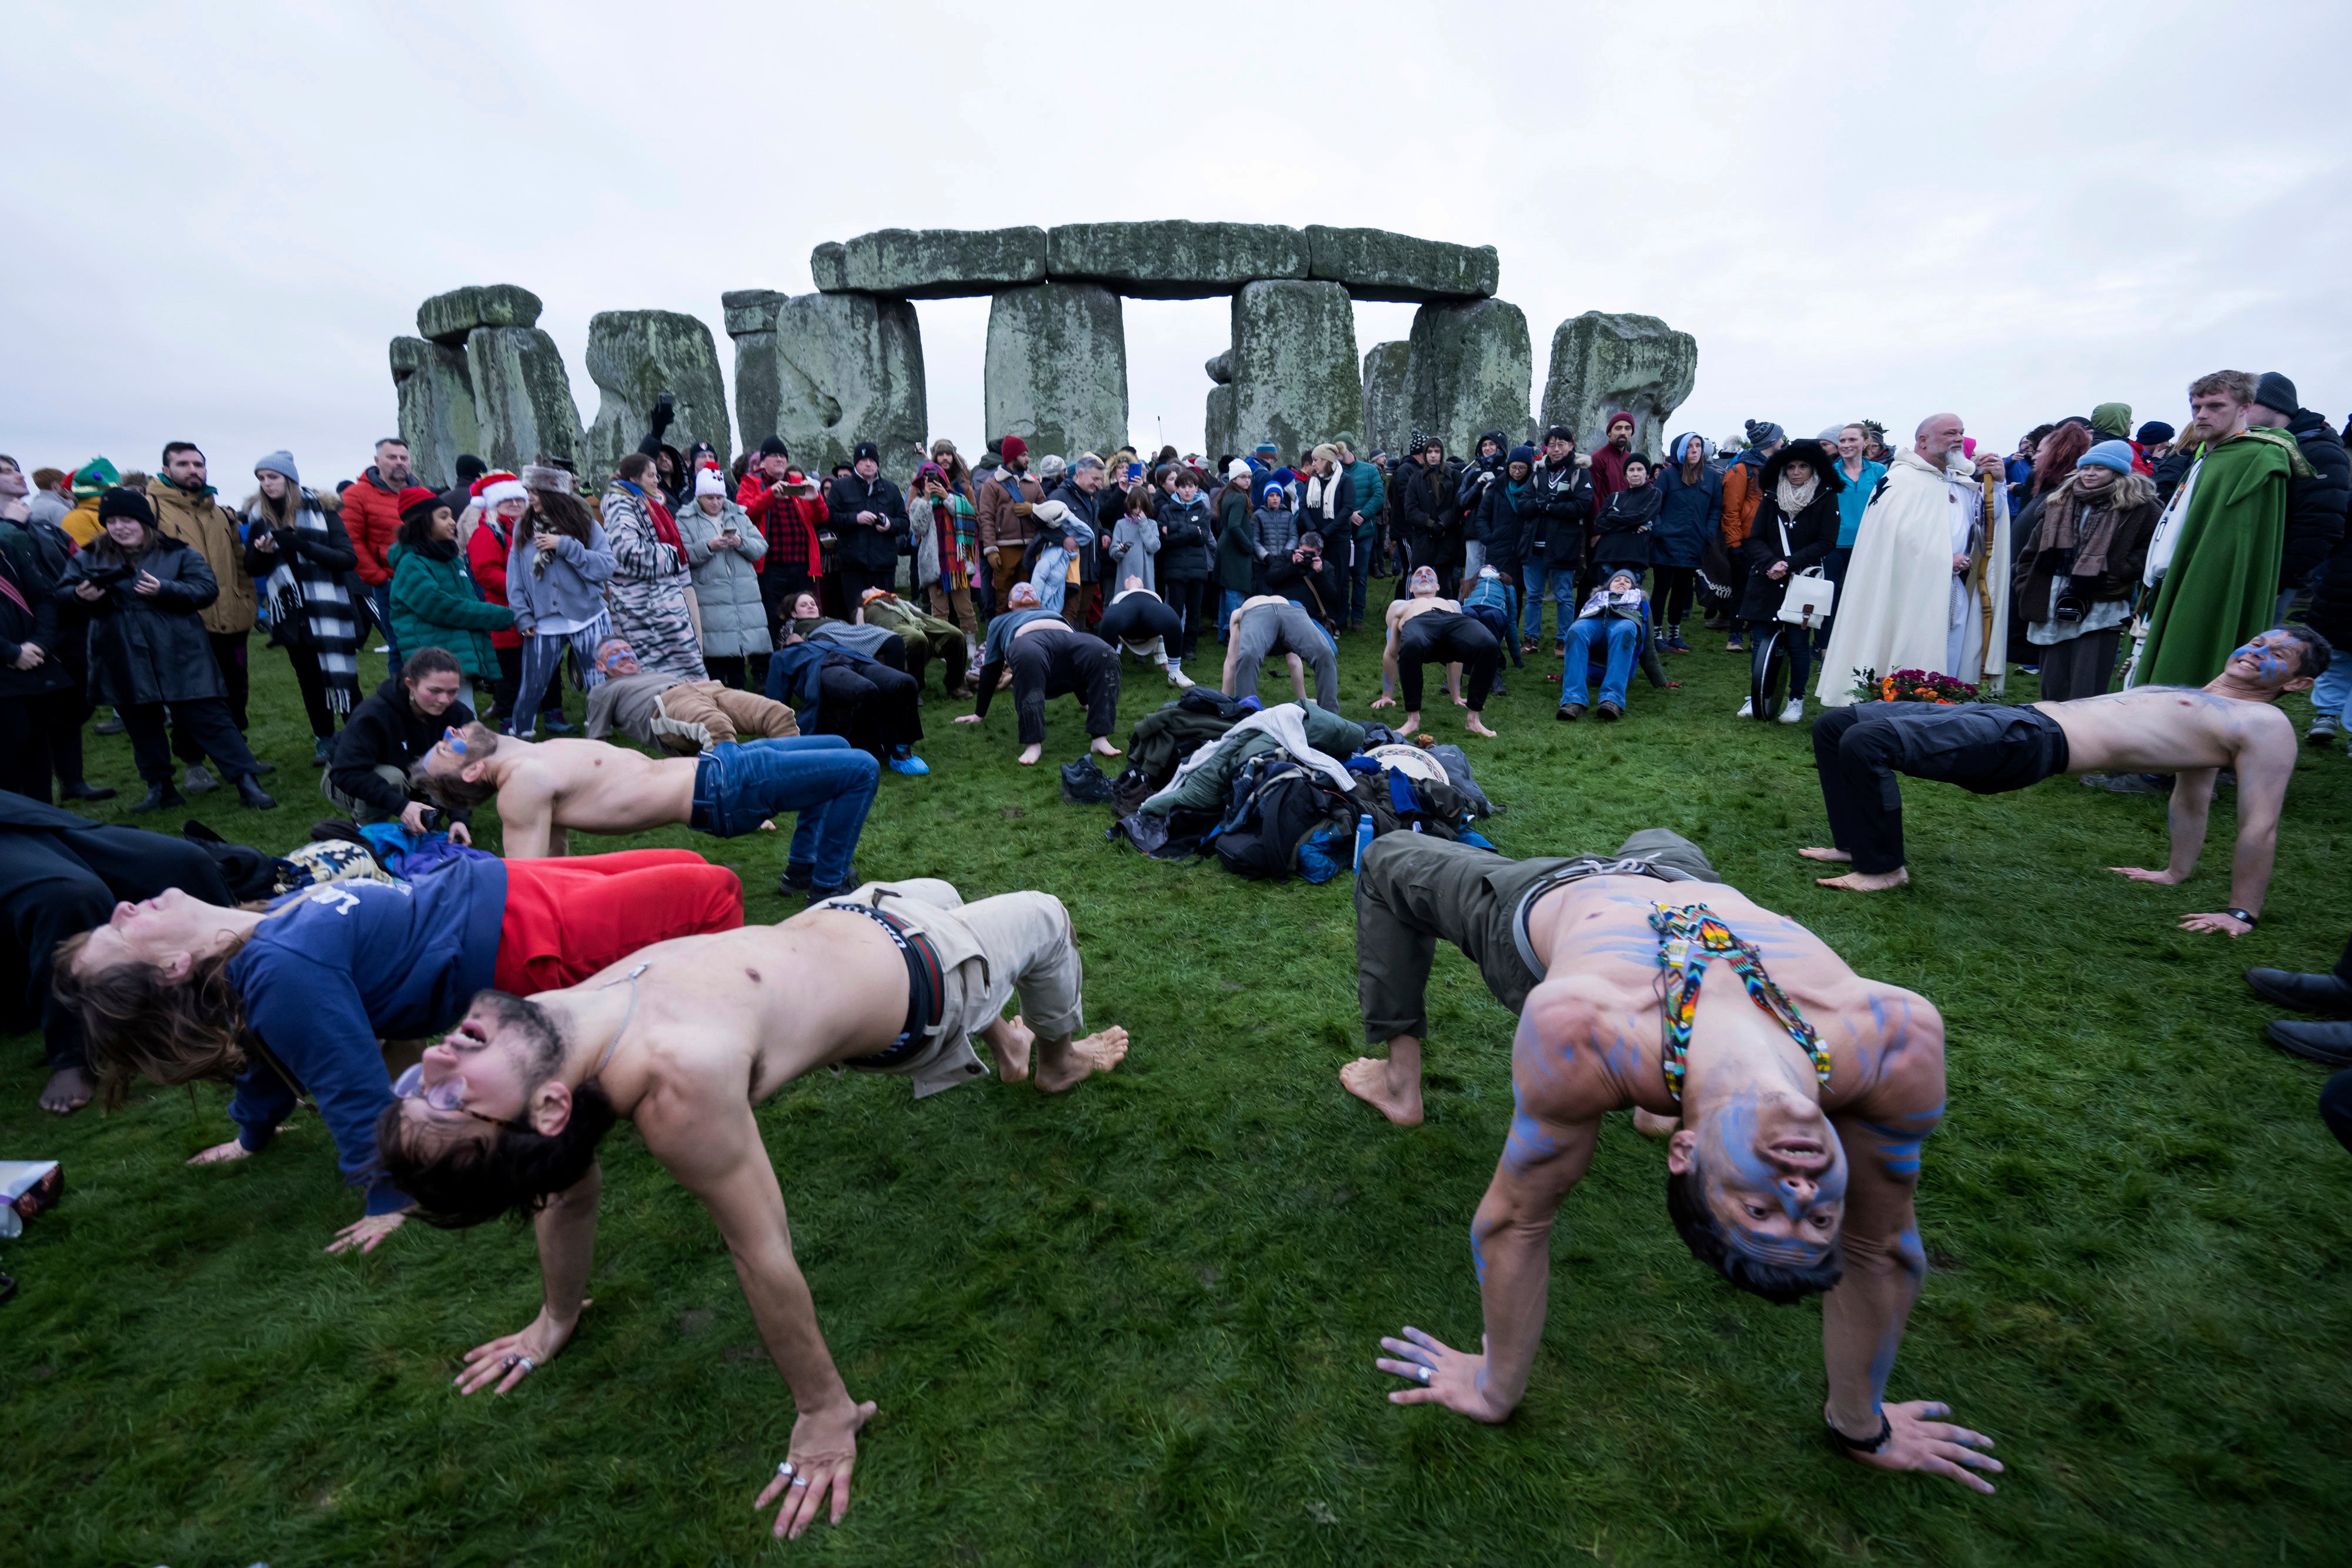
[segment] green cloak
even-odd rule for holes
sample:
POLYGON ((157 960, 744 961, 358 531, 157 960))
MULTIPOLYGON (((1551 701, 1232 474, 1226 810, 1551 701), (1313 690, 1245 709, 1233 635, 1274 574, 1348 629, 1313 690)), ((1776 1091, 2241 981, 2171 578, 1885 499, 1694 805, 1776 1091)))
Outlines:
POLYGON ((2293 453, 2258 428, 2206 453, 2169 566, 2158 591, 2133 684, 2201 686, 2220 674, 2231 652, 2273 624, 2282 561, 2288 485, 2295 462, 2293 453))

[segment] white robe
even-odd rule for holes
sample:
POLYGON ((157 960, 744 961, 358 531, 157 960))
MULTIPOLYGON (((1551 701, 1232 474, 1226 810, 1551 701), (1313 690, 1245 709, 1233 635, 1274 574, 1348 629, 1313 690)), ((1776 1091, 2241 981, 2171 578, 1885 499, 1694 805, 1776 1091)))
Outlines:
POLYGON ((1941 470, 1912 450, 1895 454, 1879 490, 1866 507, 1835 607, 1830 644, 1822 662, 1817 694, 1824 707, 1853 704, 1853 689, 1864 670, 1882 677, 1907 668, 1937 671, 2000 693, 2005 685, 2008 596, 2011 577, 2010 532, 2005 491, 1996 486, 1994 534, 1980 586, 1952 572, 1952 556, 1971 553, 1981 524, 1981 490, 1972 470, 1965 465, 1941 470), (1993 612, 1990 642, 1986 637, 1980 595, 1989 595, 1993 612))

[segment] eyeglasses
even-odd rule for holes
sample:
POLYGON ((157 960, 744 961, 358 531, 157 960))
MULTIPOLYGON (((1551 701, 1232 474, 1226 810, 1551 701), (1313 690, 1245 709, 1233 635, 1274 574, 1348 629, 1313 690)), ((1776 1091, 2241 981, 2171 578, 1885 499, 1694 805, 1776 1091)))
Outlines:
POLYGON ((422 1063, 409 1066, 393 1084, 393 1092, 398 1099, 421 1099, 431 1109, 444 1113, 459 1113, 503 1129, 513 1130, 517 1124, 514 1121, 473 1111, 462 1104, 462 1082, 455 1077, 426 1086, 422 1082, 422 1063))

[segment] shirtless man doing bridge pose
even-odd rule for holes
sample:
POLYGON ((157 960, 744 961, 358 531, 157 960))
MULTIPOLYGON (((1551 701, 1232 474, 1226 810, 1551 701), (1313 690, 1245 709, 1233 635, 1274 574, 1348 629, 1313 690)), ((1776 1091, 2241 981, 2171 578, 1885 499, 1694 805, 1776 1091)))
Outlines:
POLYGON ((1669 1127, 1666 1211, 1693 1254, 1735 1286, 1780 1303, 1822 1291, 1827 1438, 1837 1449, 1877 1469, 1925 1470, 1990 1492, 1989 1438, 1947 1422, 1936 1401, 1885 1402, 1888 1377, 1927 1266, 1913 1212, 1922 1144, 1944 1112, 1943 1023, 1924 998, 1856 975, 1814 935, 1722 883, 1698 847, 1664 829, 1633 836, 1613 855, 1522 862, 1424 836, 1387 834, 1366 849, 1357 887, 1360 990, 1368 1039, 1391 1054, 1358 1061, 1341 1074, 1346 1087, 1400 1124, 1420 1121, 1423 993, 1437 940, 1455 943, 1519 1021, 1511 1056, 1516 1113, 1499 1164, 1471 1228, 1484 1307, 1485 1354, 1458 1350, 1415 1327, 1384 1339, 1376 1367, 1411 1381, 1391 1401, 1437 1403, 1484 1422, 1503 1422, 1522 1398, 1546 1318, 1553 1217, 1592 1161, 1603 1114, 1630 1107, 1669 1127))

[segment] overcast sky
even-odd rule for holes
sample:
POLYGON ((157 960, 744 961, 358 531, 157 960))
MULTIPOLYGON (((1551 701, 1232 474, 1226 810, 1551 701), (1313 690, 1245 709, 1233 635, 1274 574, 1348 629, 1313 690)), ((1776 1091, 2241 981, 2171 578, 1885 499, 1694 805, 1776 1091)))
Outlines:
MULTIPOLYGON (((1903 430, 1945 406, 2006 447, 2029 424, 2113 399, 2179 424, 2188 380, 2211 369, 2284 370, 2331 420, 2352 409, 2344 266, 2352 223, 2344 129, 2352 7, 2341 4, 1895 6, 1191 4, 1177 9, 1022 5, 521 4, 13 4, 0 9, 0 44, 15 69, 0 183, 9 219, 0 447, 29 465, 152 466, 165 438, 203 444, 226 491, 268 449, 290 446, 312 483, 352 476, 395 416, 385 349, 432 292, 508 280, 541 295, 587 423, 597 401, 581 358, 593 312, 657 306, 708 320, 732 382, 718 296, 730 287, 810 288, 810 247, 877 228, 1184 218, 1372 225, 1500 249, 1502 295, 1527 312, 1539 382, 1555 326, 1585 309, 1650 312, 1698 339, 1697 390, 1673 423, 1719 438, 1760 415, 1799 433, 1867 415, 1903 430)), ((1226 301, 1127 305, 1134 434, 1196 446, 1226 301)), ((979 448, 985 299, 921 304, 933 432, 979 448)), ((1359 305, 1360 347, 1406 334, 1411 306, 1359 305)))

